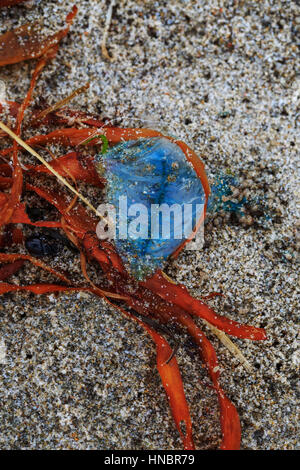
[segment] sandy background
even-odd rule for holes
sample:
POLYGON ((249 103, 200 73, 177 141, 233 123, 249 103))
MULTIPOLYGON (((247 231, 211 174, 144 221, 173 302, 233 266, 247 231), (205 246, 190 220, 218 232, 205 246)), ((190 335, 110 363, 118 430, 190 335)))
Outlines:
MULTIPOLYGON (((299 161, 298 132, 300 90, 296 67, 299 62, 299 8, 295 2, 215 1, 116 1, 107 43, 114 62, 106 61, 101 54, 101 43, 108 1, 78 0, 79 12, 69 35, 63 40, 57 57, 43 72, 35 92, 35 101, 41 95, 50 105, 89 81, 91 85, 88 92, 74 100, 74 107, 108 116, 121 126, 148 126, 182 138, 201 156, 212 179, 220 171, 232 171, 241 182, 236 197, 261 198, 263 210, 250 213, 246 220, 222 215, 208 218, 203 252, 184 252, 167 271, 173 278, 185 284, 196 297, 221 290, 227 297, 210 302, 218 311, 233 319, 267 328, 268 340, 262 343, 234 340, 253 366, 254 372, 250 375, 213 336, 207 332, 217 350, 222 370, 222 385, 237 407, 242 421, 242 449, 297 449, 299 430, 296 406, 299 399, 299 345, 297 338, 299 299, 297 256, 297 165, 299 161)), ((181 445, 155 365, 155 353, 151 341, 138 326, 127 321, 97 298, 84 294, 37 297, 25 293, 4 295, 0 300, 1 331, 0 336, 0 448, 6 449, 180 449, 181 445)), ((217 448, 220 438, 217 399, 196 352, 183 337, 178 358, 193 419, 195 441, 198 448, 217 448)), ((0 9, 0 33, 41 18, 48 32, 57 31, 73 1, 35 1, 20 6, 0 9)), ((26 92, 34 62, 28 62, 0 68, 0 79, 5 83, 7 96, 20 101, 26 92)), ((50 263, 67 267, 79 278, 78 256, 66 249, 50 263)), ((16 282, 49 278, 26 265, 16 282)))

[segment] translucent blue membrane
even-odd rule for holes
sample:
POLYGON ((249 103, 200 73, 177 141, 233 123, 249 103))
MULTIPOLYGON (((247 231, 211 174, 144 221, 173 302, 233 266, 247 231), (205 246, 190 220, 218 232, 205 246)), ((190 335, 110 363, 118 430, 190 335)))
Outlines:
MULTIPOLYGON (((162 268, 165 261, 178 247, 189 234, 185 233, 185 237, 179 238, 171 218, 170 231, 170 238, 162 238, 161 218, 160 217, 158 238, 151 238, 151 205, 156 204, 160 205, 164 203, 169 205, 178 204, 182 212, 184 204, 190 204, 191 217, 190 225, 194 226, 201 214, 196 212, 197 206, 204 204, 205 198, 203 187, 193 168, 187 160, 182 150, 174 143, 164 137, 157 137, 125 142, 119 144, 110 149, 103 155, 97 155, 96 168, 107 178, 106 195, 106 202, 114 205, 118 214, 119 198, 126 196, 128 208, 134 204, 143 204, 148 210, 148 220, 144 219, 148 225, 148 238, 133 238, 119 239, 119 220, 117 220, 117 230, 115 244, 119 253, 130 272, 138 279, 146 278, 157 269, 162 268)), ((177 229, 183 233, 183 214, 177 223, 177 229)), ((130 223, 139 216, 138 212, 135 216, 127 216, 127 227, 130 228, 130 223)))
POLYGON ((221 212, 219 211, 229 212, 233 212, 243 214, 243 206, 247 201, 245 197, 241 200, 237 202, 231 199, 232 194, 232 188, 238 187, 238 181, 233 175, 220 172, 214 177, 214 181, 211 187, 211 192, 208 203, 207 210, 210 214, 221 212))

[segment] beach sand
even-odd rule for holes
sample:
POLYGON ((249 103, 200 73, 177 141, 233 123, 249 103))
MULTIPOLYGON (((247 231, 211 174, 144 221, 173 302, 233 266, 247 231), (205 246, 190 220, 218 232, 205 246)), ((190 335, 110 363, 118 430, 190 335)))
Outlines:
MULTIPOLYGON (((244 218, 221 214, 207 217, 204 248, 199 251, 185 251, 169 267, 167 272, 173 279, 186 285, 196 298, 217 291, 226 296, 209 301, 216 311, 238 321, 266 328, 268 339, 262 342, 232 339, 254 368, 252 373, 247 372, 200 320, 198 321, 214 344, 220 361, 222 387, 238 408, 242 429, 242 449, 296 449, 299 427, 296 409, 299 398, 299 343, 297 337, 299 302, 299 281, 297 261, 299 218, 299 179, 296 174, 299 163, 299 110, 300 86, 296 68, 299 63, 299 8, 295 2, 238 2, 182 1, 116 1, 106 45, 114 61, 106 60, 100 53, 108 1, 77 0, 79 11, 69 34, 62 42, 56 58, 44 69, 34 93, 34 103, 42 97, 49 106, 89 81, 89 91, 74 99, 72 107, 109 117, 119 126, 149 127, 180 138, 192 147, 201 158, 211 179, 221 172, 232 172, 240 182, 235 197, 260 200, 262 210, 249 212, 244 218)), ((88 293, 36 296, 26 292, 3 295, 0 301, 0 449, 178 449, 182 447, 156 367, 154 346, 143 330, 99 299, 88 293)), ((217 398, 197 352, 185 335, 175 334, 181 345, 177 355, 191 412, 196 446, 200 449, 217 449, 221 438, 217 398)), ((45 32, 52 33, 62 26, 74 2, 43 0, 0 10, 0 34, 28 22, 43 20, 45 32)), ((22 100, 28 88, 34 60, 0 68, 0 79, 5 85, 4 93, 10 100, 22 100)), ((45 261, 70 271, 76 280, 81 279, 78 255, 65 248, 61 254, 45 261)), ((27 283, 51 278, 27 264, 11 281, 27 283)), ((92 199, 93 189, 84 188, 92 199)))

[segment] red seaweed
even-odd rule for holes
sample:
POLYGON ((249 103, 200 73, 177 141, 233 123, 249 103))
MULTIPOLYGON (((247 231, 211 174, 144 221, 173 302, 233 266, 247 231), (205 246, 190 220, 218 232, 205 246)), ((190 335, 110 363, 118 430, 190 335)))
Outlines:
POLYGON ((4 281, 5 280, 11 276, 19 271, 19 270, 23 265, 25 261, 25 260, 20 259, 13 262, 3 266, 0 269, 0 281, 4 281))
POLYGON ((23 3, 28 0, 0 0, 0 7, 4 7, 16 5, 22 3, 23 3))
POLYGON ((48 50, 57 46, 61 39, 67 35, 74 18, 77 13, 77 8, 75 5, 72 10, 66 17, 66 27, 49 37, 44 35, 42 26, 34 24, 26 24, 14 30, 7 32, 0 36, 0 66, 2 66, 17 63, 25 60, 38 58, 46 54, 48 50))

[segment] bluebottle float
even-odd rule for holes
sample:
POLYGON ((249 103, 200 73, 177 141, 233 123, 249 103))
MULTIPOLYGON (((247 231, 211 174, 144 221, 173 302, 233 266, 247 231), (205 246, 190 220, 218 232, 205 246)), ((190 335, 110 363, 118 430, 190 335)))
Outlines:
POLYGON ((162 269, 165 262, 180 246, 190 235, 203 215, 205 200, 205 192, 201 181, 180 147, 170 140, 164 137, 151 137, 138 139, 120 143, 96 157, 96 168, 100 175, 106 177, 106 198, 108 203, 119 208, 116 235, 114 242, 118 251, 130 273, 137 279, 142 279, 152 274, 158 269, 162 269), (168 219, 167 227, 163 227, 163 217, 159 215, 159 208, 165 209, 168 219), (126 203, 125 213, 120 214, 120 207, 126 203), (131 227, 134 222, 134 229, 138 223, 139 232, 132 231, 131 227), (125 215, 125 220, 122 227, 122 219, 125 215))

